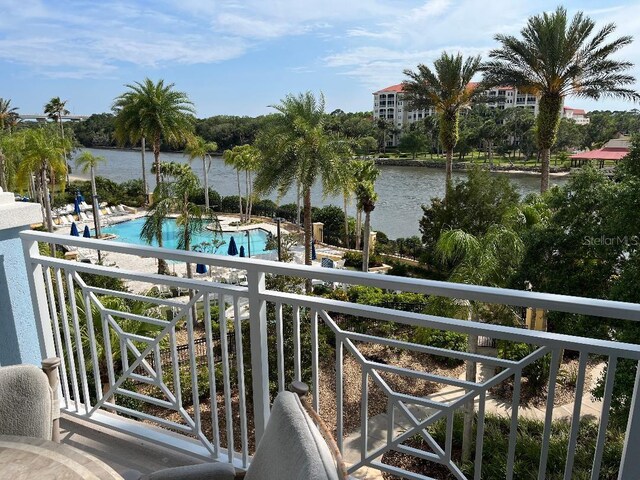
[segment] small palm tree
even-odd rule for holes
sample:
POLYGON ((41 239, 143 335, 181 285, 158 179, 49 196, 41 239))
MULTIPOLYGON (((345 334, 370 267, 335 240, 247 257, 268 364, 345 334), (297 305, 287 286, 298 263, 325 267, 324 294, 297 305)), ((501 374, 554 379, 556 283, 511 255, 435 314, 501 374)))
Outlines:
MULTIPOLYGON (((48 103, 44 105, 44 113, 51 119, 58 123, 59 126, 61 139, 64 141, 65 135, 62 120, 62 115, 67 115, 71 112, 66 109, 67 100, 61 100, 60 97, 53 97, 48 103)), ((69 183, 69 172, 67 167, 66 182, 69 183)), ((53 184, 52 184, 55 188, 55 176, 52 174, 53 184)), ((66 160, 67 151, 65 149, 64 155, 66 163, 66 160)))
POLYGON ((550 151, 555 142, 564 98, 571 95, 587 98, 616 97, 638 101, 640 95, 629 87, 636 79, 627 73, 632 66, 631 62, 610 58, 619 50, 633 41, 631 36, 623 36, 610 41, 610 36, 616 28, 614 24, 607 24, 596 32, 594 21, 579 11, 570 21, 565 8, 559 7, 552 13, 545 13, 531 17, 521 32, 521 39, 508 35, 499 34, 494 37, 502 46, 490 52, 491 59, 482 68, 485 73, 484 83, 488 86, 501 85, 511 85, 522 91, 539 95, 539 112, 536 120, 538 145, 542 153, 541 192, 547 191, 549 183, 549 167, 550 151))
POLYGON ((14 140, 18 145, 21 158, 17 173, 17 179, 22 188, 28 188, 34 175, 40 203, 44 206, 43 215, 43 221, 49 232, 53 232, 53 219, 51 207, 49 183, 53 183, 55 176, 60 176, 61 187, 64 188, 64 181, 67 170, 65 151, 70 148, 70 142, 63 140, 50 128, 45 127, 25 130, 20 136, 15 135, 14 140))
POLYGON ((218 149, 218 145, 214 142, 208 142, 201 137, 196 136, 186 145, 186 152, 190 161, 192 161, 197 158, 202 159, 203 165, 204 184, 205 202, 205 207, 208 211, 209 207, 210 209, 209 196, 208 173, 211 166, 211 154, 218 149))
POLYGON ((375 191, 375 182, 380 172, 373 161, 364 161, 360 160, 353 162, 354 172, 355 193, 358 203, 358 208, 362 210, 365 214, 363 251, 362 258, 362 271, 367 272, 369 263, 370 251, 370 233, 371 229, 370 220, 370 214, 375 208, 375 203, 378 197, 375 191))
POLYGON ((223 154, 223 158, 226 164, 231 166, 236 170, 237 176, 237 182, 239 197, 239 206, 241 222, 250 222, 253 192, 253 183, 251 179, 252 172, 258 168, 261 160, 261 152, 257 148, 250 145, 239 145, 230 150, 226 150, 223 154), (240 179, 240 172, 245 171, 245 211, 243 215, 242 194, 240 179))
MULTIPOLYGON (((479 285, 503 287, 512 275, 524 256, 524 245, 519 235, 512 229, 503 225, 492 225, 485 235, 478 237, 460 230, 449 230, 442 233, 436 245, 436 252, 444 263, 456 263, 449 280, 455 282, 479 285)), ((466 408, 464 421, 462 455, 463 461, 470 461, 472 441, 473 402, 469 402, 466 408)), ((469 311, 469 318, 474 321, 479 321, 480 304, 472 300, 468 303, 469 311)), ((466 367, 466 381, 476 382, 476 363, 468 361, 466 367)), ((468 349, 469 353, 475 353, 477 348, 477 336, 469 334, 468 339, 468 349)))
MULTIPOLYGON (((163 175, 170 177, 173 181, 160 182, 154 191, 154 199, 142 228, 140 236, 146 243, 151 243, 162 235, 162 230, 165 220, 171 215, 177 215, 176 222, 178 229, 178 249, 190 250, 192 246, 192 240, 196 234, 206 231, 208 225, 213 225, 213 235, 220 231, 219 223, 213 211, 191 202, 191 197, 196 194, 200 186, 198 178, 193 172, 189 165, 173 163, 161 164, 163 175)), ((192 265, 187 262, 187 277, 192 278, 192 265)), ((160 264, 158 273, 168 273, 165 271, 160 271, 160 264)))
MULTIPOLYGON (((270 160, 261 163, 256 176, 255 187, 258 192, 267 193, 276 190, 283 196, 293 186, 299 184, 302 192, 303 200, 305 243, 305 264, 311 265, 311 237, 312 233, 311 216, 311 187, 319 180, 325 193, 336 193, 341 190, 339 170, 340 160, 351 156, 351 151, 346 142, 340 141, 325 131, 324 96, 317 99, 310 91, 296 96, 288 95, 277 105, 273 106, 278 113, 272 124, 261 133, 257 142, 264 157, 270 160)), ((311 290, 310 282, 307 282, 307 291, 311 290)))
POLYGON ((95 172, 98 165, 105 162, 105 158, 101 156, 94 156, 91 152, 84 150, 76 159, 76 167, 80 169, 83 173, 90 173, 92 193, 92 203, 96 238, 101 238, 100 212, 99 208, 97 191, 95 179, 95 172))
POLYGON ((438 116, 439 134, 440 142, 446 153, 446 180, 445 201, 452 183, 452 165, 453 151, 459 139, 459 123, 460 111, 470 105, 481 93, 482 89, 475 85, 470 84, 473 77, 479 70, 481 66, 481 56, 468 57, 465 61, 461 54, 451 55, 443 52, 439 58, 434 61, 434 70, 423 64, 419 64, 416 72, 408 70, 403 73, 410 78, 403 83, 403 90, 412 108, 417 109, 435 109, 438 116))
POLYGON ((19 109, 16 107, 11 107, 11 99, 4 99, 0 97, 0 132, 8 128, 12 125, 14 120, 18 115, 17 110, 19 109))

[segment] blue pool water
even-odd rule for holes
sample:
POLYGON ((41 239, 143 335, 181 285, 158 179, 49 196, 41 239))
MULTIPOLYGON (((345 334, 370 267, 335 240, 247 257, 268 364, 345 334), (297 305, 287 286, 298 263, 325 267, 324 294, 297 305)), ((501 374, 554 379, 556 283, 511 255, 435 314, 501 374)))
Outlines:
MULTIPOLYGON (((113 234, 117 236, 116 241, 141 245, 147 245, 147 243, 140 238, 140 232, 146 218, 143 217, 102 228, 102 233, 113 234)), ((217 251, 211 251, 207 250, 207 253, 214 253, 222 255, 227 255, 228 248, 231 237, 233 237, 239 250, 242 245, 245 249, 245 255, 248 255, 248 241, 246 232, 242 231, 238 232, 224 232, 217 234, 217 238, 225 242, 217 251)), ((250 237, 250 250, 252 256, 269 252, 265 249, 267 238, 267 231, 260 229, 254 229, 249 231, 250 237)), ((163 246, 167 248, 178 248, 178 230, 174 219, 166 219, 163 226, 163 246)), ((215 237, 212 231, 207 230, 195 236, 192 241, 192 249, 203 242, 211 242, 215 237)), ((155 240, 152 245, 157 246, 155 240)))

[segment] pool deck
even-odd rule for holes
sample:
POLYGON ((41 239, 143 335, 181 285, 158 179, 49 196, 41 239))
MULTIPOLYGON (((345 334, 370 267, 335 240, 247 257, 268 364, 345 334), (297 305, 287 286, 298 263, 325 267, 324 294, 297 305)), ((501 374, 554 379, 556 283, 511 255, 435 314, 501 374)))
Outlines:
MULTIPOLYGON (((145 273, 157 273, 157 260, 153 258, 142 258, 126 254, 111 252, 103 252, 102 257, 104 265, 115 266, 122 269, 145 273)), ((240 220, 238 215, 229 215, 223 214, 218 216, 222 231, 226 233, 243 232, 250 230, 261 229, 273 235, 277 234, 277 225, 273 223, 264 221, 245 225, 230 225, 240 220)), ((113 225, 146 216, 146 211, 139 211, 135 214, 115 215, 102 217, 104 227, 113 225)), ((206 280, 220 280, 228 282, 230 278, 234 277, 234 270, 229 268, 215 267, 215 275, 194 275, 194 277, 206 280)), ((127 285, 133 293, 144 293, 154 286, 148 283, 132 281, 128 281, 127 285)), ((171 272, 181 277, 186 277, 186 263, 171 263, 169 267, 171 272)), ((93 250, 78 249, 79 257, 90 259, 93 263, 97 262, 97 252, 93 250)), ((303 246, 297 246, 292 249, 295 263, 303 263, 303 246)), ((341 252, 327 247, 317 246, 318 255, 324 254, 341 256, 341 252)), ((276 251, 253 256, 268 260, 277 260, 276 251)), ((77 221, 80 231, 86 223, 92 228, 93 222, 77 221)), ((55 228, 58 233, 68 233, 69 226, 55 228)), ((288 234, 292 230, 281 226, 281 234, 288 234)), ((112 240, 117 241, 117 237, 112 240)))

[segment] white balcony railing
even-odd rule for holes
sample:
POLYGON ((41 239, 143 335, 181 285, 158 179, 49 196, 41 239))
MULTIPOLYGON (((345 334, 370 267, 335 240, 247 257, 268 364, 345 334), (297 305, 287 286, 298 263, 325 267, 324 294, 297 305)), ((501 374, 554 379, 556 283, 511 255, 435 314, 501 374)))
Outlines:
MULTIPOLYGON (((34 309, 37 313, 43 356, 61 356, 62 411, 204 458, 246 467, 268 421, 270 400, 292 380, 301 379, 311 384, 313 407, 321 413, 335 427, 336 439, 351 463, 350 472, 369 467, 408 478, 430 478, 385 461, 384 453, 395 451, 441 466, 456 478, 482 478, 485 417, 490 391, 507 382, 513 387, 509 409, 508 445, 504 453, 506 478, 513 478, 518 446, 523 369, 546 361, 550 368, 544 413, 537 478, 546 479, 559 366, 565 351, 576 352, 577 370, 563 478, 571 478, 578 443, 581 403, 590 392, 585 388, 587 363, 596 358, 607 364, 602 410, 593 454, 591 479, 598 479, 605 445, 616 367, 622 360, 640 361, 640 345, 561 335, 377 307, 268 288, 266 280, 310 279, 446 297, 473 304, 527 307, 614 319, 640 321, 640 306, 632 304, 413 279, 187 252, 28 231, 21 234, 30 278, 34 309), (246 272, 246 286, 211 282, 205 277, 190 279, 40 256, 37 242, 100 250, 108 255, 153 258, 231 268, 246 272), (451 350, 415 343, 411 334, 417 326, 535 346, 523 359, 511 360, 483 354, 451 350), (371 344, 392 351, 470 361, 495 367, 487 377, 474 382, 421 368, 420 363, 398 366, 391 360, 370 355, 371 344), (473 402, 477 405, 472 473, 463 471, 453 445, 453 416, 473 402), (457 387, 461 392, 447 401, 401 391, 390 377, 457 387), (125 280, 149 287, 156 285, 191 293, 187 297, 165 298, 107 287, 97 277, 125 280), (384 398, 384 431, 371 422, 374 392, 377 404, 384 398), (344 375, 347 364, 358 366, 358 396, 355 409, 351 399, 354 378, 344 375), (380 333, 387 326, 405 327, 405 339, 380 333), (437 441, 430 428, 444 421, 445 437, 437 441), (416 437, 428 444, 428 452, 405 444, 416 437), (363 328, 349 329, 344 318, 361 319, 363 328), (358 452, 357 458, 349 457, 347 450, 358 452), (405 427, 395 428, 401 417, 405 427), (197 324, 194 313, 204 321, 197 324)), ((640 428, 639 375, 636 379, 624 447, 619 463, 619 479, 640 479, 640 428)))

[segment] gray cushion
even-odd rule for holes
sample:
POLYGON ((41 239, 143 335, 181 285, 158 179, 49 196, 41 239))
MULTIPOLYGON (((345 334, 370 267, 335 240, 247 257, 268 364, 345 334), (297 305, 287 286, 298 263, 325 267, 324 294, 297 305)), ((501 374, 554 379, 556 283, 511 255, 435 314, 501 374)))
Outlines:
POLYGON ((18 366, 0 367, 0 434, 7 435, 15 435, 42 438, 46 440, 51 440, 54 403, 52 392, 46 374, 36 366, 30 365, 16 365, 18 366))
POLYGON ((300 479, 319 480, 338 480, 337 468, 331 452, 318 429, 305 411, 298 397, 293 392, 280 392, 273 405, 265 433, 260 442, 246 475, 245 480, 296 480, 300 479))
POLYGON ((235 470, 232 465, 224 463, 205 463, 197 465, 192 465, 162 470, 141 477, 141 480, 233 480, 235 476, 235 470))

